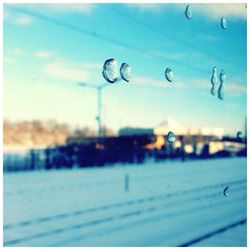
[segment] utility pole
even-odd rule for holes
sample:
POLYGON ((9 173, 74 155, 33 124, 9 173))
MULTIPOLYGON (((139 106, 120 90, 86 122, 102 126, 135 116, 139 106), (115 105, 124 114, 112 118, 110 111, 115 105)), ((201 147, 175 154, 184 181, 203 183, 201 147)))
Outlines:
POLYGON ((102 109, 102 91, 101 93, 102 87, 98 86, 97 89, 98 110, 98 114, 96 118, 98 123, 98 136, 101 137, 102 137, 102 111, 101 113, 102 109))
POLYGON ((98 129, 98 137, 102 137, 103 136, 102 125, 102 92, 103 88, 104 88, 111 85, 107 84, 97 85, 94 85, 88 84, 84 82, 80 82, 77 84, 83 87, 87 87, 89 88, 96 89, 97 91, 97 114, 96 118, 98 129))

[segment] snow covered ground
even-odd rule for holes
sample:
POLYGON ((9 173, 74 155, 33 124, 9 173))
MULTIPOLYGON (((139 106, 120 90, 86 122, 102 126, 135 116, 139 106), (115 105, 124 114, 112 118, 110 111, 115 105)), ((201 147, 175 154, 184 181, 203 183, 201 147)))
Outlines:
POLYGON ((4 246, 190 246, 246 246, 246 158, 228 158, 226 159, 196 160, 183 162, 175 161, 149 162, 143 165, 119 165, 102 168, 97 168, 7 173, 4 174, 4 246), (224 195, 223 192, 226 186, 228 195, 224 195), (126 179, 130 179, 126 185, 126 179))

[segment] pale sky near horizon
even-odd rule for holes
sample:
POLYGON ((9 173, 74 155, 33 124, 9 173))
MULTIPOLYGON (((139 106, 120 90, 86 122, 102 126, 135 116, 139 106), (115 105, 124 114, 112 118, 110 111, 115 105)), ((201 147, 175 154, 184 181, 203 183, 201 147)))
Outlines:
POLYGON ((125 62, 132 66, 132 83, 121 82, 111 85, 103 90, 103 117, 105 125, 115 130, 123 126, 140 127, 154 127, 168 117, 188 126, 223 127, 227 133, 235 134, 238 130, 243 130, 246 114, 247 59, 246 26, 247 21, 245 4, 191 4, 194 16, 189 21, 185 16, 186 4, 17 4, 4 4, 3 23, 4 61, 4 110, 3 117, 12 121, 40 119, 54 119, 60 122, 65 122, 73 126, 88 126, 96 129, 97 100, 95 90, 78 86, 77 82, 82 81, 95 85, 105 83, 101 73, 103 63, 110 58, 115 58, 120 65, 125 62), (225 99, 222 101, 210 94, 212 70, 215 65, 218 69, 218 74, 224 69, 227 76, 225 83, 225 99), (175 80, 171 83, 165 80, 164 72, 167 67, 173 68, 175 80), (227 29, 222 29, 220 23, 222 17, 227 18, 227 29))

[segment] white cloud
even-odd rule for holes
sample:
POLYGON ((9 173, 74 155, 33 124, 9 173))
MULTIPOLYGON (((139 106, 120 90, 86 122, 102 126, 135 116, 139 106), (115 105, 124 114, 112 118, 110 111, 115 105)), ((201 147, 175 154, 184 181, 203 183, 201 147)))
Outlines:
POLYGON ((141 12, 148 11, 161 11, 162 9, 162 4, 152 3, 131 3, 126 5, 130 7, 135 7, 139 9, 139 11, 143 11, 141 12))
POLYGON ((167 80, 159 80, 154 78, 142 77, 134 77, 133 80, 134 83, 137 84, 150 86, 155 87, 163 87, 163 88, 175 86, 175 87, 179 88, 183 87, 183 84, 179 82, 178 84, 169 83, 167 80))
POLYGON ((15 17, 14 22, 16 25, 28 25, 30 24, 32 20, 31 17, 30 17, 26 15, 17 15, 19 16, 15 17))
POLYGON ((5 10, 3 12, 3 20, 8 20, 6 19, 10 18, 10 13, 5 10))
POLYGON ((52 52, 48 51, 41 50, 39 51, 34 52, 35 57, 42 58, 42 59, 47 58, 49 58, 52 54, 52 52))
MULTIPOLYGON (((246 19, 247 15, 247 10, 246 12, 245 4, 241 3, 206 3, 198 4, 194 3, 192 5, 194 19, 196 14, 197 13, 202 14, 211 19, 217 19, 222 17, 246 19)), ((140 11, 146 11, 155 12, 157 13, 166 11, 167 8, 175 8, 184 13, 187 4, 177 4, 179 3, 173 4, 168 3, 164 4, 159 4, 138 3, 134 4, 127 4, 127 6, 132 7, 136 7, 140 11)))
POLYGON ((15 48, 14 50, 13 48, 13 53, 18 56, 25 55, 26 53, 26 51, 20 48, 15 48))
POLYGON ((246 93, 247 89, 245 85, 244 87, 244 85, 233 82, 229 82, 226 86, 225 84, 226 88, 231 92, 229 93, 233 93, 237 95, 246 93))
POLYGON ((4 65, 5 64, 11 65, 15 63, 17 61, 15 59, 10 57, 4 56, 3 61, 4 65))
MULTIPOLYGON (((209 91, 211 87, 211 84, 210 79, 198 79, 192 80, 176 79, 175 78, 174 83, 170 83, 165 80, 159 80, 154 78, 142 77, 134 77, 133 80, 134 83, 137 84, 148 86, 164 88, 169 87, 180 88, 197 89, 206 89, 209 91)), ((225 91, 227 91, 232 95, 238 95, 245 94, 246 92, 246 86, 238 83, 234 81, 227 82, 226 80, 225 85, 225 91)))
POLYGON ((43 71, 48 76, 63 80, 76 81, 90 81, 93 77, 91 79, 91 76, 95 75, 100 71, 101 73, 101 68, 102 66, 96 63, 88 62, 83 62, 77 63, 63 59, 58 59, 53 62, 48 63, 44 66, 43 71))
POLYGON ((201 12, 208 17, 212 18, 213 19, 217 19, 222 17, 235 18, 242 18, 246 19, 247 13, 245 6, 245 4, 239 3, 214 3, 212 4, 194 4, 193 9, 195 11, 201 12))
POLYGON ((55 61, 57 62, 48 63, 44 68, 44 73, 49 76, 60 79, 64 80, 75 81, 87 81, 89 78, 89 74, 81 68, 79 64, 67 62, 68 61, 55 61))
MULTIPOLYGON (((73 13, 71 12, 78 13, 90 13, 93 8, 94 4, 88 3, 62 3, 58 4, 43 4, 38 6, 42 8, 41 9, 51 12, 62 13, 73 13)), ((37 8, 37 4, 31 6, 37 8)))
POLYGON ((3 16, 4 21, 8 21, 10 24, 14 25, 18 25, 25 26, 31 24, 32 20, 32 18, 30 16, 22 14, 20 15, 14 15, 5 10, 4 9, 3 16))
MULTIPOLYGON (((245 94, 246 92, 246 86, 242 84, 238 83, 234 81, 226 81, 224 87, 225 85, 225 91, 227 91, 232 95, 236 95, 245 94)), ((208 89, 208 91, 211 87, 211 84, 210 79, 199 79, 197 80, 192 80, 188 85, 189 89, 191 87, 199 89, 208 89)))

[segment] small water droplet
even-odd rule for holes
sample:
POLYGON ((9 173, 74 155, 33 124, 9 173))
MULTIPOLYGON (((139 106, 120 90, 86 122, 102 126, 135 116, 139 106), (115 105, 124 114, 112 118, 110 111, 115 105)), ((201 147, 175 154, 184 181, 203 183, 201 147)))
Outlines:
POLYGON ((227 27, 227 19, 223 17, 221 19, 221 27, 224 29, 228 28, 227 27))
POLYGON ((187 5, 185 13, 186 17, 190 20, 192 17, 192 9, 191 5, 187 5))
POLYGON ((220 100, 224 100, 224 93, 225 91, 224 82, 226 79, 226 75, 224 71, 225 70, 222 70, 220 76, 221 83, 218 89, 218 97, 220 100))
POLYGON ((214 97, 216 94, 216 89, 218 82, 217 72, 217 68, 215 65, 213 68, 213 71, 211 79, 212 88, 211 88, 210 92, 214 97))
POLYGON ((105 80, 111 83, 114 83, 118 78, 118 65, 117 61, 113 58, 111 59, 106 60, 103 66, 103 70, 102 73, 105 80))
POLYGON ((238 131, 236 135, 237 139, 238 139, 242 140, 243 138, 243 133, 240 131, 238 131))
POLYGON ((168 68, 165 70, 165 78, 170 82, 174 81, 173 80, 173 76, 174 78, 173 73, 172 69, 168 68))
POLYGON ((230 187, 226 186, 223 191, 224 196, 229 196, 228 190, 229 188, 230 187))
POLYGON ((121 67, 120 68, 120 72, 122 79, 128 82, 130 81, 132 77, 131 74, 131 69, 129 65, 125 63, 122 63, 121 67))
POLYGON ((174 133, 170 131, 167 135, 167 140, 170 144, 171 143, 175 142, 176 138, 175 134, 174 133))

